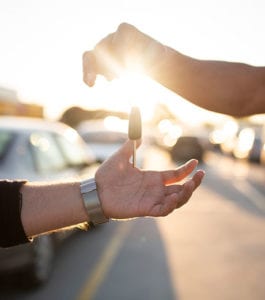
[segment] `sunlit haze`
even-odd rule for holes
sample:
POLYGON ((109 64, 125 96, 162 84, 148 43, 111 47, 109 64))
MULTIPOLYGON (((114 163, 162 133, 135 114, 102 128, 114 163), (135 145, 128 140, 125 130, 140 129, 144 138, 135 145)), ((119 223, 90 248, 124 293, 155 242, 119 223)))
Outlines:
POLYGON ((200 122, 206 115, 204 110, 198 110, 193 106, 174 94, 143 76, 129 80, 125 77, 110 83, 101 77, 94 88, 89 88, 82 82, 82 53, 86 50, 93 48, 96 42, 110 32, 115 30, 121 22, 128 22, 136 26, 141 30, 179 51, 198 58, 230 60, 244 62, 256 65, 265 65, 265 44, 263 39, 265 24, 264 11, 265 5, 263 0, 201 0, 151 0, 118 0, 114 1, 104 0, 91 1, 83 0, 72 1, 68 0, 0 0, 0 26, 1 36, 0 59, 0 86, 17 90, 19 96, 24 102, 39 103, 45 107, 46 116, 53 118, 57 117, 67 108, 73 105, 79 105, 85 108, 107 108, 118 110, 128 111, 131 105, 139 105, 145 119, 149 118, 155 103, 163 101, 169 105, 176 114, 190 122, 200 122))

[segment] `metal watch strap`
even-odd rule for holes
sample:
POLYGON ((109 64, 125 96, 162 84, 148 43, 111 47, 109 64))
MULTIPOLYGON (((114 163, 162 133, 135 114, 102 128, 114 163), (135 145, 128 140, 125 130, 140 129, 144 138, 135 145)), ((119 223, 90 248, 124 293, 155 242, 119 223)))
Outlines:
POLYGON ((96 183, 94 178, 90 178, 92 179, 85 180, 80 183, 80 188, 85 207, 89 218, 89 223, 91 223, 94 225, 101 224, 109 221, 109 219, 105 217, 102 210, 100 202, 98 198, 96 183))

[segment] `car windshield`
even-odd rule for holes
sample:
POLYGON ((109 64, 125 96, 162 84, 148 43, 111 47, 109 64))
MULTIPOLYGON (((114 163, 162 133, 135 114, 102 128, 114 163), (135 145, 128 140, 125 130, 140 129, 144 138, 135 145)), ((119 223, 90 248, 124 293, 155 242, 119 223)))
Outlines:
POLYGON ((10 144, 13 139, 14 135, 13 133, 6 131, 0 130, 0 162, 1 160, 7 152, 10 144))

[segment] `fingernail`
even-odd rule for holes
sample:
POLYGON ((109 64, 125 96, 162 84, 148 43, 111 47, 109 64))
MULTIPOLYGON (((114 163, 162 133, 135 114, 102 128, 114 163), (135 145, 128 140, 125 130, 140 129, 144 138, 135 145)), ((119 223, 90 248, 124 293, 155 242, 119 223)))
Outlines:
POLYGON ((184 164, 187 165, 188 165, 193 162, 197 162, 195 163, 198 164, 198 160, 196 159, 191 159, 184 164))
POLYGON ((200 172, 202 175, 202 179, 205 175, 207 173, 203 170, 199 170, 196 172, 200 172))

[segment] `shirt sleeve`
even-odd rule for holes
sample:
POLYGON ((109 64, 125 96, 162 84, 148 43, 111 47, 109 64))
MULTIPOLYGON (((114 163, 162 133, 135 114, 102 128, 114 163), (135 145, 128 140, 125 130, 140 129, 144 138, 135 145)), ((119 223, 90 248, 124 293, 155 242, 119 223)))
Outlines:
POLYGON ((29 239, 26 237, 21 220, 22 194, 21 196, 20 190, 21 186, 27 181, 20 181, 0 180, 0 247, 9 247, 14 246, 20 244, 29 242, 29 239))

